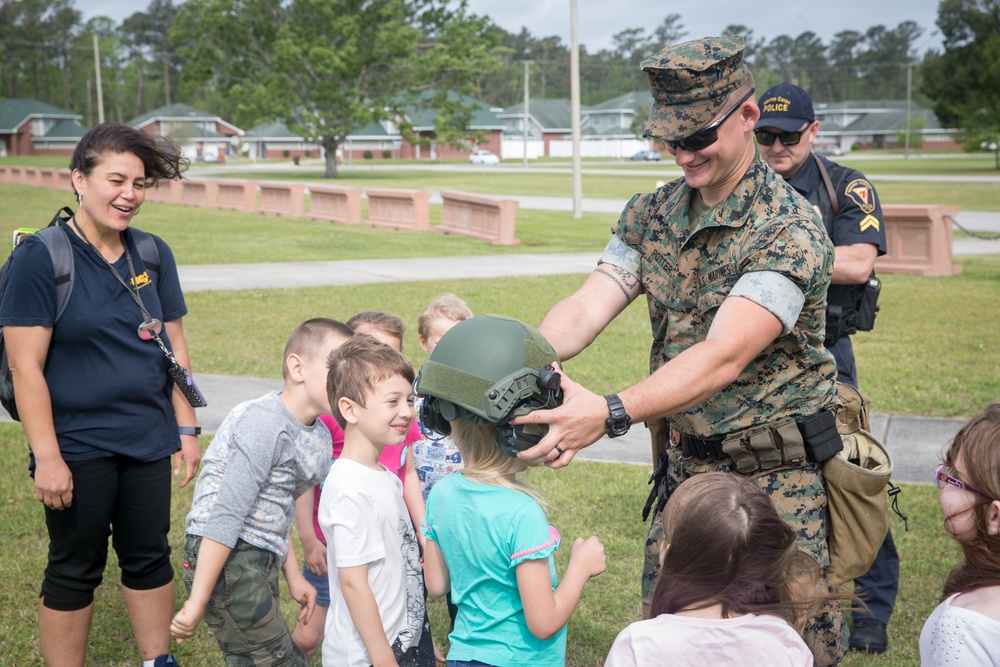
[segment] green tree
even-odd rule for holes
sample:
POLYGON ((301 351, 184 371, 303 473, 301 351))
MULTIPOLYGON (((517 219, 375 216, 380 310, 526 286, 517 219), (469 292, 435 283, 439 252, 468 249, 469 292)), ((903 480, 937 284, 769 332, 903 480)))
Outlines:
MULTIPOLYGON (((489 52, 488 19, 468 15, 464 4, 441 0, 291 0, 279 3, 268 0, 188 0, 178 9, 173 32, 185 64, 182 91, 190 93, 206 87, 238 101, 236 120, 247 126, 280 118, 293 132, 324 146, 327 178, 337 178, 336 151, 347 136, 372 122, 399 120, 402 110, 422 93, 431 90, 463 92, 472 91, 478 73, 495 66, 489 52)), ((470 117, 449 107, 435 122, 459 122, 470 117)))
POLYGON ((996 168, 1000 168, 1000 88, 997 84, 1000 79, 1000 0, 942 0, 939 6, 937 25, 941 31, 945 47, 943 53, 926 56, 922 68, 922 90, 934 103, 934 112, 945 127, 959 127, 965 150, 992 149, 996 157, 996 168))

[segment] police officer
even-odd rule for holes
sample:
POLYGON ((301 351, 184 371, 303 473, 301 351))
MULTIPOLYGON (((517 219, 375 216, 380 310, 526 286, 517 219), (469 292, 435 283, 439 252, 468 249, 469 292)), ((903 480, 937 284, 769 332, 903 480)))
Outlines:
MULTIPOLYGON (((828 302, 825 344, 836 360, 839 381, 858 387, 856 365, 850 336, 856 332, 857 305, 865 295, 865 287, 872 275, 876 257, 886 253, 885 225, 876 191, 861 172, 835 163, 812 151, 819 127, 809 95, 800 87, 785 82, 768 89, 758 100, 762 115, 756 124, 755 132, 760 151, 767 163, 819 211, 835 248, 835 257, 831 285, 827 295, 828 302)), ((868 605, 870 612, 855 612, 850 647, 856 650, 883 653, 888 645, 886 627, 892 614, 898 590, 899 560, 891 532, 886 537, 869 572, 855 582, 856 592, 868 605)))
MULTIPOLYGON (((623 211, 596 269, 576 292, 554 305, 538 327, 564 361, 582 351, 639 295, 645 293, 653 335, 650 376, 616 394, 597 396, 563 375, 564 405, 517 418, 514 423, 548 423, 549 433, 522 456, 558 467, 569 463, 577 451, 605 436, 624 435, 633 421, 654 421, 667 416, 681 441, 669 445, 661 429, 668 492, 689 476, 713 470, 750 475, 768 494, 783 517, 796 528, 799 543, 823 565, 827 565, 826 500, 820 463, 842 447, 830 410, 836 402, 835 363, 822 344, 825 296, 833 265, 833 248, 815 211, 766 165, 753 144, 753 130, 759 115, 740 37, 713 37, 668 47, 642 62, 656 100, 645 133, 663 142, 685 175, 651 193, 635 195, 623 211)), ((804 635, 819 665, 837 664, 846 649, 846 624, 837 604, 810 621, 804 635)), ((658 566, 658 518, 654 518, 647 545, 643 588, 648 594, 658 566)))

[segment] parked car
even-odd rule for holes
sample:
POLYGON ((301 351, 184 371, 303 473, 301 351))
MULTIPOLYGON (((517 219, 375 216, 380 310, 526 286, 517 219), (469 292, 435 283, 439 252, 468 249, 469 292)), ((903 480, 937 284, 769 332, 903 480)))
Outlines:
POLYGON ((630 160, 635 161, 661 161, 661 155, 659 151, 653 150, 642 150, 631 156, 630 160))
POLYGON ((842 156, 843 152, 839 145, 833 144, 821 144, 814 147, 815 152, 820 155, 829 156, 842 156))
POLYGON ((495 165, 499 164, 499 158, 489 150, 481 149, 480 150, 473 151, 469 157, 470 164, 474 164, 495 165))

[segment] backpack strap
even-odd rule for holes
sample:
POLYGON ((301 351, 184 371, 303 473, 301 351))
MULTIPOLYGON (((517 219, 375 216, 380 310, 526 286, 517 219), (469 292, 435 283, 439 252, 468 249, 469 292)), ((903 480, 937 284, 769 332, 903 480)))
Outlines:
POLYGON ((72 292, 75 276, 75 265, 72 252, 71 242, 65 230, 55 226, 50 226, 40 230, 34 234, 44 243, 48 251, 52 262, 56 294, 56 312, 54 321, 58 321, 67 306, 72 292))
POLYGON ((152 235, 131 226, 129 230, 144 265, 155 288, 158 286, 158 277, 160 269, 160 258, 158 248, 152 235))

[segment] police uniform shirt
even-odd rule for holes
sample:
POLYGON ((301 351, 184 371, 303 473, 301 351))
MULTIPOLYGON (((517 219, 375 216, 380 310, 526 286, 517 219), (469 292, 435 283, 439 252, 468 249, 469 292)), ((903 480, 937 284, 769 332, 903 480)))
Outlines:
MULTIPOLYGON (((875 190, 861 172, 841 166, 821 156, 817 156, 824 165, 831 179, 839 206, 839 213, 830 220, 823 219, 834 246, 846 246, 861 243, 869 243, 877 247, 879 256, 886 254, 886 239, 883 213, 875 190)), ((795 190, 804 196, 815 206, 820 204, 820 193, 826 194, 826 188, 815 160, 811 154, 788 182, 795 190)))

